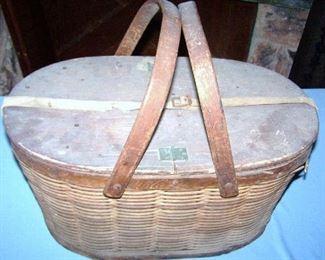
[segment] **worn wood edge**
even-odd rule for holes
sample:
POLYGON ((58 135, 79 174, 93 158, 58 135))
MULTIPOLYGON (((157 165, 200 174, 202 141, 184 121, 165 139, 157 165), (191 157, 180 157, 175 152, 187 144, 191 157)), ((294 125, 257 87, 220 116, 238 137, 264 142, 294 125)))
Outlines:
MULTIPOLYGON (((110 172, 96 171, 77 167, 70 165, 61 165, 54 162, 44 161, 42 158, 32 155, 14 143, 12 143, 13 150, 17 158, 21 164, 47 177, 72 184, 90 188, 103 188, 105 184, 110 178, 110 172)), ((181 172, 176 174, 171 174, 168 172, 161 172, 160 174, 140 173, 137 171, 130 182, 127 189, 128 191, 137 190, 172 190, 183 191, 196 189, 213 188, 218 187, 218 182, 215 177, 215 173, 206 171, 181 172)), ((280 162, 274 162, 268 165, 262 165, 265 167, 253 167, 250 169, 236 169, 237 178, 239 185, 246 184, 254 184, 259 183, 265 180, 270 180, 275 179, 284 174, 288 174, 300 168, 308 159, 312 147, 312 143, 310 146, 306 147, 294 156, 280 162), (242 175, 245 171, 249 170, 251 175, 242 175)))
MULTIPOLYGON (((106 180, 112 169, 106 167, 79 165, 65 163, 31 151, 11 138, 8 132, 8 127, 6 124, 6 120, 4 120, 4 125, 7 130, 7 136, 10 142, 13 151, 17 158, 22 157, 22 161, 28 165, 33 161, 33 164, 48 165, 44 168, 56 168, 60 170, 68 171, 73 170, 70 174, 74 173, 78 175, 100 177, 105 176, 106 180)), ((265 175, 273 174, 275 169, 284 165, 298 157, 302 154, 307 153, 308 155, 305 160, 306 161, 317 139, 319 128, 319 121, 314 135, 311 139, 308 144, 304 145, 300 150, 295 153, 289 154, 285 156, 272 159, 273 160, 264 160, 252 163, 248 163, 241 165, 235 164, 236 175, 239 177, 250 176, 256 175, 256 172, 265 172, 265 175)), ((155 175, 160 178, 164 175, 173 176, 172 178, 177 177, 184 177, 194 176, 198 174, 203 177, 209 177, 213 174, 215 174, 213 167, 202 170, 198 170, 196 169, 191 172, 187 171, 178 171, 176 175, 168 171, 152 170, 145 169, 141 170, 137 169, 134 176, 138 179, 146 179, 151 178, 155 175)))

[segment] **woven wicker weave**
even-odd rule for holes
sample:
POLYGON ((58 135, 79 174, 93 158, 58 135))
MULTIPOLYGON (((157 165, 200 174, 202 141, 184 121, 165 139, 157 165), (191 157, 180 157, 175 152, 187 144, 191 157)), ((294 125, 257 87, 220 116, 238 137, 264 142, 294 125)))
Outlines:
POLYGON ((64 246, 81 254, 101 259, 116 257, 171 257, 219 254, 243 246, 262 234, 274 208, 295 173, 303 169, 317 136, 318 128, 317 112, 313 104, 296 85, 281 76, 256 66, 234 61, 211 59, 197 13, 194 2, 180 4, 181 18, 190 58, 176 58, 180 34, 180 20, 177 8, 165 0, 149 0, 139 12, 117 51, 120 56, 130 54, 153 15, 161 8, 164 16, 161 37, 156 59, 145 57, 95 57, 70 60, 52 65, 32 74, 16 86, 4 103, 4 123, 15 154, 42 209, 46 223, 53 236, 64 246), (141 104, 142 98, 146 92, 146 82, 150 88, 141 104), (217 67, 218 83, 214 74, 214 67, 217 67), (165 114, 161 116, 165 104, 165 114))
POLYGON ((165 191, 161 190, 135 191, 126 192, 120 200, 110 200, 103 196, 102 191, 103 187, 83 187, 48 177, 23 165, 24 172, 30 183, 35 195, 41 206, 47 224, 51 232, 58 241, 68 248, 99 258, 106 258, 110 256, 166 256, 197 255, 208 254, 230 250, 248 243, 258 236, 264 229, 273 209, 294 173, 282 173, 276 180, 266 180, 254 185, 242 185, 239 189, 239 196, 228 199, 221 198, 218 189, 209 189, 182 191, 165 191))

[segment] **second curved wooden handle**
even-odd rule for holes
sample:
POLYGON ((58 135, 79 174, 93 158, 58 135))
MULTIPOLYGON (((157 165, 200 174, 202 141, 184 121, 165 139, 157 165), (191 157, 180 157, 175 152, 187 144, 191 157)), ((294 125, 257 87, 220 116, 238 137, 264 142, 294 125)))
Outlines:
POLYGON ((220 193, 221 197, 232 197, 238 195, 238 188, 229 138, 227 128, 226 120, 225 118, 217 80, 212 61, 211 55, 205 35, 202 26, 195 2, 186 2, 178 6, 180 11, 183 30, 194 76, 202 113, 211 153, 218 180, 220 193))

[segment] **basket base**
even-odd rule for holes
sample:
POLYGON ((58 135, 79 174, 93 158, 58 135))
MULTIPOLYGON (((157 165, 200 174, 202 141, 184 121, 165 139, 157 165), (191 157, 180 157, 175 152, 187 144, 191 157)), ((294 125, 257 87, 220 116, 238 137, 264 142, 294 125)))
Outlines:
POLYGON ((54 232, 50 229, 48 225, 47 226, 49 231, 55 240, 61 245, 65 248, 78 254, 95 259, 124 259, 164 259, 173 258, 196 257, 204 257, 215 256, 225 254, 243 247, 249 244, 255 240, 265 232, 266 225, 252 238, 246 242, 238 245, 234 245, 224 250, 215 251, 211 250, 211 251, 198 252, 198 250, 187 250, 182 252, 180 251, 174 254, 163 254, 163 251, 156 254, 152 251, 150 255, 136 255, 138 256, 132 255, 123 255, 123 252, 116 253, 112 252, 110 256, 100 256, 95 254, 91 254, 86 252, 71 244, 61 240, 60 238, 56 236, 54 232))

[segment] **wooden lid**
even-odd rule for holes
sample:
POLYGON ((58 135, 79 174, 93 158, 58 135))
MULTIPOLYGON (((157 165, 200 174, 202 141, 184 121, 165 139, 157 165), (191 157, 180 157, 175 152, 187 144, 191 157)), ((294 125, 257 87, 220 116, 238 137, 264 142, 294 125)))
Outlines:
MULTIPOLYGON (((29 75, 13 89, 4 109, 4 120, 9 138, 17 146, 33 156, 62 165, 94 170, 100 173, 110 173, 115 164, 133 123, 146 90, 154 60, 152 57, 114 57, 92 57, 69 60, 51 65, 29 75), (45 108, 33 101, 33 107, 22 105, 21 100, 9 99, 14 96, 29 97, 37 97, 47 101, 45 108), (98 111, 104 103, 111 108, 106 111, 98 111), (68 106, 57 108, 56 104, 62 102, 68 106)), ((235 166, 238 176, 248 170, 276 163, 281 164, 293 158, 302 151, 310 147, 317 137, 318 123, 316 109, 308 103, 302 90, 286 78, 269 70, 246 63, 228 60, 214 59, 226 117, 235 166), (229 106, 235 103, 260 102, 267 103, 284 103, 285 99, 290 104, 243 105, 229 106)), ((197 101, 191 69, 187 58, 179 58, 168 105, 153 139, 136 172, 157 173, 162 173, 214 171, 213 165, 197 101)))

